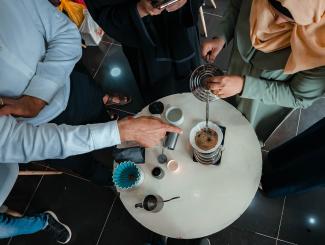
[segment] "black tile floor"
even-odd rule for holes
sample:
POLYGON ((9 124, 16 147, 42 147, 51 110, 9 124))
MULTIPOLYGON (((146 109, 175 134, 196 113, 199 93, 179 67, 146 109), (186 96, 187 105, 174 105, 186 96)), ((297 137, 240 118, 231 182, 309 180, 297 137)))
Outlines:
MULTIPOLYGON (((27 215, 51 209, 57 213, 72 228, 73 234, 71 245, 141 245, 145 242, 150 240, 154 234, 142 226, 129 215, 112 189, 97 186, 70 174, 64 174, 59 176, 19 177, 6 203, 9 207, 27 215)), ((265 197, 258 192, 250 206, 242 216, 230 226, 210 237, 212 245, 287 245, 291 244, 308 245, 325 245, 325 210, 325 188, 318 188, 307 193, 299 194, 283 198, 271 199, 265 197)), ((121 47, 117 42, 106 36, 98 47, 89 47, 84 50, 83 62, 95 79, 106 91, 127 93, 133 97, 133 103, 126 107, 114 108, 115 111, 120 113, 121 117, 138 112, 144 105, 125 57, 123 55, 121 47)), ((296 110, 288 117, 270 137, 263 149, 264 157, 269 150, 300 133, 318 120, 325 116, 325 98, 322 98, 311 107, 306 110, 296 110)), ((221 20, 227 0, 217 0, 217 9, 212 8, 209 0, 204 8, 209 37, 213 37, 215 29, 221 20)), ((0 240, 0 245, 33 245, 56 244, 42 233, 32 235, 0 240)), ((226 71, 231 48, 229 47, 217 60, 217 65, 226 71)), ((168 244, 185 244, 190 245, 191 241, 178 241, 170 240, 168 244)), ((100 152, 100 158, 104 161, 111 158, 104 152, 100 152)), ((32 169, 36 165, 30 165, 32 169)))

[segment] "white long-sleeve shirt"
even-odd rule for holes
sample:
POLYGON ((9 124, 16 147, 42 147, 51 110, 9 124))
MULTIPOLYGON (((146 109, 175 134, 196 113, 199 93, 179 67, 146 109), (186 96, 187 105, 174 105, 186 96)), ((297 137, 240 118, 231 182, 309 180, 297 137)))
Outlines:
MULTIPOLYGON (((69 76, 75 64, 81 56, 81 45, 79 32, 74 24, 63 14, 59 12, 46 0, 2 0, 0 8, 0 96, 11 97, 18 97, 22 95, 29 95, 42 99, 48 103, 37 117, 30 119, 16 118, 9 116, 0 116, 0 163, 15 164, 44 159, 57 159, 79 154, 115 145, 120 143, 120 137, 117 122, 89 125, 75 126, 48 124, 46 123, 61 113, 66 107, 69 96, 69 76)), ((5 189, 1 188, 1 184, 8 176, 0 174, 0 205, 9 193, 11 185, 6 185, 5 189)))
POLYGON ((41 99, 47 102, 47 104, 37 117, 30 119, 20 119, 36 125, 50 121, 60 114, 66 107, 68 101, 70 89, 70 74, 74 66, 81 56, 81 43, 80 35, 77 28, 64 14, 59 11, 47 1, 43 0, 30 0, 26 1, 16 0, 2 0, 0 10, 0 96, 18 97, 22 95, 30 95, 41 99))

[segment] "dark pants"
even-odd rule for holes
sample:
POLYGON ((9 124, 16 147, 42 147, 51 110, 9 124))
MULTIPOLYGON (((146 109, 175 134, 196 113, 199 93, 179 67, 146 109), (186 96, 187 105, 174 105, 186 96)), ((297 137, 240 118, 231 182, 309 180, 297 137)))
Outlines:
MULTIPOLYGON (((74 69, 70 77, 71 81, 71 85, 69 101, 66 110, 53 120, 51 122, 56 124, 81 125, 93 123, 99 123, 108 121, 109 119, 102 101, 104 93, 100 87, 96 83, 81 63, 78 63, 74 69)), ((110 183, 111 179, 109 174, 103 165, 98 162, 95 157, 96 151, 84 154, 70 157, 63 159, 48 160, 49 165, 57 169, 69 169, 85 178, 89 179, 95 183, 104 185, 110 183)))
POLYGON ((271 170, 262 176, 262 181, 263 189, 267 195, 271 197, 282 196, 292 193, 300 192, 308 190, 311 188, 325 184, 325 143, 324 139, 325 135, 325 118, 324 118, 299 135, 282 145, 269 152, 268 157, 268 161, 271 166, 271 170))

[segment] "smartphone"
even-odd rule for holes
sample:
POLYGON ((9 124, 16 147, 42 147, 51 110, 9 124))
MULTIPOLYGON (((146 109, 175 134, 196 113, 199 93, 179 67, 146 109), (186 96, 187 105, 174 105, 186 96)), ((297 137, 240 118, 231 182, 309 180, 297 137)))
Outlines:
POLYGON ((163 9, 179 1, 180 0, 152 0, 152 6, 161 10, 162 9, 163 9))

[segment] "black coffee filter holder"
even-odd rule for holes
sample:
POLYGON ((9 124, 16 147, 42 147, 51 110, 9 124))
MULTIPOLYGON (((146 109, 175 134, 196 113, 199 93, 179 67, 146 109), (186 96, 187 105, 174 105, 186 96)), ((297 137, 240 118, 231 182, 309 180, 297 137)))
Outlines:
MULTIPOLYGON (((223 148, 224 147, 224 143, 226 131, 226 127, 218 125, 220 128, 223 134, 223 139, 221 143, 221 147, 223 148)), ((221 150, 220 157, 216 163, 212 164, 209 165, 219 165, 221 161, 223 152, 223 150, 221 150)), ((194 155, 193 153, 193 160, 194 162, 198 162, 194 155)))

